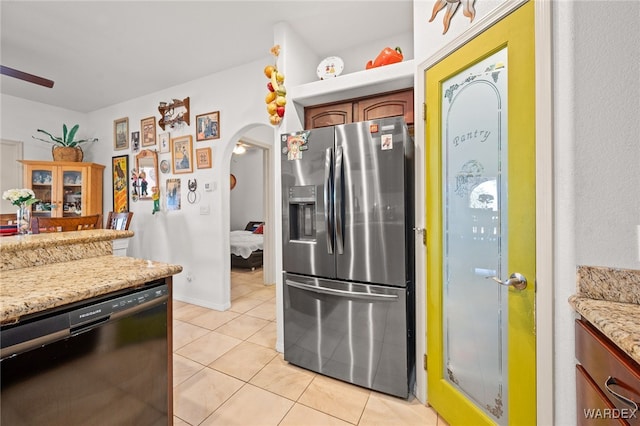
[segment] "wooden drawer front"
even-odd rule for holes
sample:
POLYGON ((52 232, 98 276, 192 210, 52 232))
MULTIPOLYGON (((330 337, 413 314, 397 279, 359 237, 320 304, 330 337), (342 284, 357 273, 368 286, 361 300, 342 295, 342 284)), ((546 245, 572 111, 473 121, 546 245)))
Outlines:
POLYGON ((581 426, 622 425, 629 425, 625 420, 611 418, 614 417, 606 414, 613 412, 614 406, 607 398, 589 376, 582 366, 576 365, 576 371, 577 421, 577 425, 581 426))
MULTIPOLYGON (((630 406, 614 396, 604 387, 609 377, 615 378, 617 384, 609 387, 615 392, 638 403, 640 402, 640 368, 637 363, 615 345, 599 331, 585 320, 576 320, 575 332, 576 336, 576 358, 604 395, 622 412, 632 411, 630 406)), ((640 425, 640 411, 633 414, 628 420, 631 425, 640 425)))
POLYGON ((619 418, 615 419, 608 413, 613 413, 614 405, 607 398, 589 376, 581 365, 576 365, 576 385, 577 409, 576 418, 579 426, 624 425, 630 424, 619 418))

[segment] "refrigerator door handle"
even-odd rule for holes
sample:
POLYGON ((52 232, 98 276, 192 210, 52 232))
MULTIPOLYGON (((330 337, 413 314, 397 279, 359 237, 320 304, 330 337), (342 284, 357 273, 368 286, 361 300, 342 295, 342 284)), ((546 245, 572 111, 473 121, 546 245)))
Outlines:
POLYGON ((327 148, 325 154, 325 166, 324 185, 324 214, 327 249, 328 254, 334 254, 333 219, 333 199, 332 195, 333 189, 333 148, 327 148))
POLYGON ((394 301, 398 299, 398 295, 392 294, 379 294, 359 292, 344 290, 333 289, 320 286, 314 286, 297 282, 288 279, 284 282, 289 286, 304 290, 322 294, 334 295, 373 301, 388 302, 394 301))
POLYGON ((337 147, 336 149, 335 172, 334 170, 335 178, 335 185, 334 190, 335 204, 334 208, 335 212, 335 222, 336 246, 337 254, 344 254, 343 219, 342 215, 343 207, 343 170, 342 166, 343 158, 343 147, 337 147))

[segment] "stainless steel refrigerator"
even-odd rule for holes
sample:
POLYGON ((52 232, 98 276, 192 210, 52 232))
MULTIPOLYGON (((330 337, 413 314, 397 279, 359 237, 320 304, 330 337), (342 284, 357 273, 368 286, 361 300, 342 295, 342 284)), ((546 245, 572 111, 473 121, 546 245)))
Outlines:
POLYGON ((281 135, 282 156, 284 308, 284 358, 289 362, 316 372, 385 393, 407 398, 412 389, 415 377, 415 337, 413 221, 413 142, 401 117, 322 128, 281 135))

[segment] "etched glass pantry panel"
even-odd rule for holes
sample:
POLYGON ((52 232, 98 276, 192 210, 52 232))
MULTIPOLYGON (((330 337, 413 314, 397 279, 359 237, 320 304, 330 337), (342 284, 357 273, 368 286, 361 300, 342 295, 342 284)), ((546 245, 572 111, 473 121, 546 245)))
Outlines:
POLYGON ((507 49, 505 48, 445 81, 442 86, 443 134, 442 147, 444 156, 443 181, 444 254, 443 258, 444 338, 445 353, 444 374, 448 381, 471 399, 498 423, 505 422, 507 405, 506 340, 507 290, 486 277, 506 275, 506 210, 507 122, 507 49))

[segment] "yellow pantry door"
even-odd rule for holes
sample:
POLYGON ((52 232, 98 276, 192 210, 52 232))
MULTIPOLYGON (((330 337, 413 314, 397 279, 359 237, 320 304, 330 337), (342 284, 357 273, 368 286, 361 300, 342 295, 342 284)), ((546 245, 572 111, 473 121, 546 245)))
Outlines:
POLYGON ((427 188, 427 292, 428 402, 452 425, 523 425, 536 423, 536 342, 534 325, 535 303, 535 155, 534 6, 532 1, 526 3, 425 72, 427 113, 426 134, 427 188))

